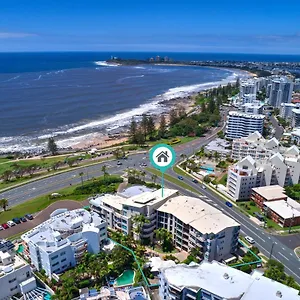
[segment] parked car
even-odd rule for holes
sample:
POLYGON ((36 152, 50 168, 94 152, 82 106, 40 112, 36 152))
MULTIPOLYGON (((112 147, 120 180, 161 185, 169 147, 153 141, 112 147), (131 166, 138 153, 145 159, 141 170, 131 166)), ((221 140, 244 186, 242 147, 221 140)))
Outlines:
POLYGON ((7 225, 10 227, 12 227, 16 225, 16 223, 11 220, 9 221, 7 221, 7 225))
POLYGON ((20 220, 23 222, 27 222, 27 219, 23 216, 24 217, 20 217, 20 220))
POLYGON ((247 241, 251 244, 254 244, 255 242, 253 238, 249 236, 246 236, 245 239, 247 241))
POLYGON ((26 214, 25 217, 27 220, 33 220, 33 216, 30 214, 26 214))
POLYGON ((198 183, 198 180, 196 179, 191 180, 195 183, 198 183))
POLYGON ((233 206, 231 202, 227 201, 225 203, 228 207, 232 207, 233 206))
POLYGON ((201 188, 206 189, 206 186, 204 185, 201 186, 203 187, 201 188))
POLYGON ((20 224, 21 222, 22 221, 18 218, 13 218, 12 221, 16 224, 20 224))
POLYGON ((4 229, 0 224, 0 231, 4 230, 4 229))
POLYGON ((122 162, 118 161, 117 164, 118 165, 122 165, 122 162))
POLYGON ((179 181, 180 180, 183 180, 183 177, 182 176, 178 176, 179 181))
POLYGON ((1 224, 1 225, 4 229, 8 229, 10 227, 5 223, 1 224))

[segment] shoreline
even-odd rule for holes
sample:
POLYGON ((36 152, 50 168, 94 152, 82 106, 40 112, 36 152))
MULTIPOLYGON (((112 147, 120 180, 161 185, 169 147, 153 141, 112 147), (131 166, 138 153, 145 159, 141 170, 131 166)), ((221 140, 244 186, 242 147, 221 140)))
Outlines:
MULTIPOLYGON (((201 83, 188 86, 182 86, 169 89, 165 94, 172 89, 179 89, 178 96, 169 95, 173 98, 167 99, 163 99, 156 102, 157 107, 161 106, 161 111, 157 112, 154 110, 145 113, 153 116, 156 125, 158 124, 161 113, 167 115, 170 109, 182 105, 187 113, 192 109, 195 103, 195 98, 199 95, 203 94, 205 91, 210 90, 219 86, 223 86, 236 81, 236 78, 243 76, 248 77, 253 77, 253 74, 247 71, 228 69, 232 74, 221 80, 213 82, 201 83), (187 87, 195 87, 190 90, 184 90, 187 87), (234 75, 234 78, 229 78, 234 75)), ((101 132, 101 129, 97 131, 97 127, 91 129, 88 133, 80 135, 74 135, 68 138, 55 139, 61 151, 77 151, 81 150, 84 151, 89 150, 92 148, 101 149, 113 146, 128 141, 128 134, 129 122, 125 125, 121 125, 116 130, 112 130, 112 133, 101 132)), ((16 153, 35 155, 40 155, 42 152, 42 145, 35 144, 36 150, 29 150, 24 147, 26 150, 21 151, 16 149, 15 151, 1 152, 0 155, 6 155, 16 153)), ((152 102, 141 104, 142 105, 149 105, 154 102, 152 102)), ((106 126, 106 129, 110 127, 113 123, 106 126)), ((136 117, 140 117, 139 113, 136 117)), ((219 69, 219 68, 212 67, 212 68, 219 69)), ((160 94, 155 97, 161 96, 160 94)))

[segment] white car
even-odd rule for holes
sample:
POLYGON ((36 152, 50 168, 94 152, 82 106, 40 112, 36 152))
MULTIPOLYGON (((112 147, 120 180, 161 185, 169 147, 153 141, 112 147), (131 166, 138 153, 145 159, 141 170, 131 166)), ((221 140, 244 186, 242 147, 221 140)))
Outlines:
POLYGON ((0 224, 0 231, 4 230, 4 229, 0 224))
POLYGON ((245 239, 247 241, 251 244, 254 244, 255 243, 254 239, 249 236, 246 236, 245 239))
POLYGON ((10 227, 14 226, 17 224, 15 222, 11 221, 7 221, 7 225, 10 227))

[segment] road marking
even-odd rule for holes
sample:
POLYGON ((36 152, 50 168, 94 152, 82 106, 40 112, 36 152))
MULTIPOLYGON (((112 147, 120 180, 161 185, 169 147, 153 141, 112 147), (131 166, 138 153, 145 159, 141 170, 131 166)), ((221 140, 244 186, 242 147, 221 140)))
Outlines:
POLYGON ((268 239, 272 239, 269 237, 268 235, 268 239))
POLYGON ((280 252, 277 253, 279 254, 287 260, 289 261, 289 259, 280 252))
POLYGON ((283 251, 284 250, 286 249, 282 247, 283 251))
POLYGON ((275 241, 274 242, 275 244, 279 244, 275 241))
POLYGON ((215 203, 213 205, 217 207, 219 205, 215 203))

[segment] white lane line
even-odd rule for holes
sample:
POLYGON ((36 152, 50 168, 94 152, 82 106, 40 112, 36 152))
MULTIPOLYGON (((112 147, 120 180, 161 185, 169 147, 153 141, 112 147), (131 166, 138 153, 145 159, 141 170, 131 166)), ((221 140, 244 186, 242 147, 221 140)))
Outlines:
POLYGON ((289 261, 289 259, 280 252, 277 253, 279 254, 287 260, 289 261))
POLYGON ((275 241, 274 242, 277 246, 278 243, 275 241))
POLYGON ((284 249, 286 248, 282 247, 283 250, 286 250, 284 249))
POLYGON ((272 239, 269 237, 268 235, 268 239, 272 239))
POLYGON ((294 254, 290 253, 291 256, 294 256, 292 255, 294 254))

